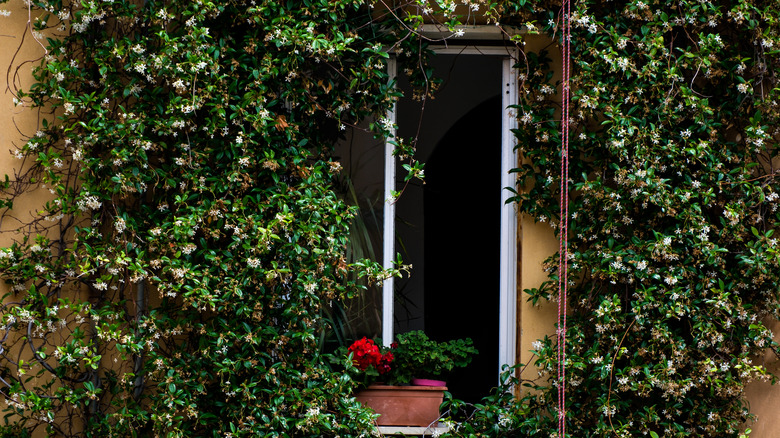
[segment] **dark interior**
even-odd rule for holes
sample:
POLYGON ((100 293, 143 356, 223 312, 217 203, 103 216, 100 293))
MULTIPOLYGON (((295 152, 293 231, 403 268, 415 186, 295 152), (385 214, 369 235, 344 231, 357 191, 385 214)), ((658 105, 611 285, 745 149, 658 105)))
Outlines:
POLYGON ((448 380, 449 387, 454 397, 473 402, 480 400, 497 384, 498 351, 500 203, 501 99, 497 96, 480 104, 455 123, 438 144, 426 165, 426 182, 424 186, 425 258, 425 325, 427 334, 433 339, 442 340, 470 337, 480 353, 468 368, 459 371, 448 380))

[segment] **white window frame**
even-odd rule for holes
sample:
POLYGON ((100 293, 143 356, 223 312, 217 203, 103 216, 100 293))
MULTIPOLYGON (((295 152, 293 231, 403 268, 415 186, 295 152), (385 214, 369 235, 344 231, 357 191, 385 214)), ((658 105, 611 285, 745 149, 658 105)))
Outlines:
MULTIPOLYGON (((513 65, 518 58, 518 49, 513 47, 472 45, 466 46, 451 46, 433 47, 435 54, 489 55, 502 57, 502 104, 501 161, 501 205, 499 313, 499 374, 505 365, 515 366, 517 324, 516 320, 517 286, 517 212, 514 203, 505 202, 513 195, 506 188, 516 188, 516 176, 510 170, 517 167, 518 155, 515 146, 516 142, 511 130, 517 128, 517 120, 515 110, 507 107, 518 103, 518 80, 513 65)), ((392 196, 396 183, 396 161, 393 155, 394 146, 386 139, 385 144, 385 157, 383 247, 383 265, 386 269, 395 266, 395 201, 392 196)), ((384 345, 389 346, 394 339, 394 277, 383 282, 382 317, 382 337, 384 345)), ((496 39, 496 26, 472 26, 464 29, 472 30, 471 39, 496 39)), ((388 78, 393 82, 397 75, 397 61, 392 55, 387 62, 388 78)), ((389 122, 396 123, 396 105, 385 114, 389 122)), ((393 128, 391 136, 397 135, 393 128)))

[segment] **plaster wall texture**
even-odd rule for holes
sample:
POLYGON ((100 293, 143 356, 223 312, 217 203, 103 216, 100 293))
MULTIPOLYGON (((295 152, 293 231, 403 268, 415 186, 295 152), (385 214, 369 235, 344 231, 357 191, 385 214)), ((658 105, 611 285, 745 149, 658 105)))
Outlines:
MULTIPOLYGON (((43 46, 33 38, 28 21, 30 12, 22 0, 10 0, 0 6, 0 10, 9 11, 10 15, 0 15, 0 179, 4 179, 7 174, 11 179, 25 168, 25 162, 14 157, 13 153, 38 131, 41 114, 39 111, 24 105, 17 105, 16 101, 18 89, 28 89, 33 82, 32 69, 46 53, 43 46)), ((36 215, 38 210, 51 196, 47 190, 36 186, 15 200, 12 212, 0 212, 0 246, 8 246, 22 236, 20 226, 36 215)), ((48 436, 42 426, 34 431, 33 438, 42 438, 48 436)), ((0 281, 0 295, 4 295, 9 289, 8 285, 0 281)), ((5 406, 5 401, 0 398, 0 406, 5 406)), ((6 420, 12 422, 13 416, 6 420)))
MULTIPOLYGON (((13 175, 25 169, 24 162, 14 157, 13 152, 37 132, 41 115, 39 111, 15 103, 18 90, 27 89, 33 82, 32 69, 46 53, 43 46, 33 38, 28 21, 28 7, 20 0, 11 0, 7 3, 0 4, 0 8, 11 13, 7 16, 0 15, 0 80, 0 92, 0 177, 7 175, 13 179, 13 175)), ((15 201, 12 214, 3 216, 0 222, 0 245, 8 245, 18 234, 13 233, 42 206, 50 196, 46 189, 35 188, 15 201)))
MULTIPOLYGON (((549 224, 535 222, 533 218, 527 215, 520 215, 518 226, 518 269, 519 273, 517 297, 518 301, 518 323, 517 362, 527 364, 533 364, 534 358, 532 343, 547 336, 554 337, 558 305, 553 302, 540 302, 534 307, 522 290, 538 287, 547 277, 542 265, 544 260, 558 251, 558 240, 549 224)), ((560 81, 560 52, 551 47, 549 39, 541 36, 526 36, 525 51, 539 51, 544 48, 550 51, 550 57, 553 61, 551 67, 554 73, 553 81, 560 81)), ((532 365, 528 365, 520 377, 527 379, 539 379, 538 369, 532 365)))
MULTIPOLYGON (((11 12, 10 16, 0 16, 0 71, 2 87, 0 91, 0 174, 12 174, 22 168, 24 163, 13 156, 12 152, 36 132, 41 115, 36 111, 14 102, 16 90, 27 88, 32 82, 31 69, 45 53, 41 45, 33 38, 28 25, 28 9, 21 0, 11 0, 0 8, 11 12)), ((521 291, 537 286, 546 279, 542 266, 543 260, 556 251, 558 243, 548 223, 537 223, 530 217, 522 214, 519 219, 518 244, 518 361, 527 363, 533 360, 532 343, 546 335, 553 336, 558 304, 547 302, 532 307, 521 291)), ((752 438, 780 438, 780 416, 775 412, 780 404, 780 387, 758 382, 750 385, 747 391, 752 410, 758 417, 758 422, 747 426, 753 429, 752 438)), ((38 188, 17 202, 14 209, 16 215, 21 219, 28 218, 50 196, 46 190, 38 188)), ((9 245, 20 222, 7 219, 0 223, 0 245, 9 245)), ((756 360, 764 361, 772 371, 780 371, 780 361, 768 354, 756 360)), ((547 43, 540 38, 528 37, 527 49, 539 48, 547 43)), ((536 369, 529 367, 523 377, 532 378, 537 374, 536 369)), ((780 334, 780 324, 774 323, 774 331, 780 334)))
MULTIPOLYGON (((750 406, 750 410, 757 417, 756 421, 746 426, 752 430, 750 438, 780 438, 780 414, 778 410, 780 406, 780 386, 764 382, 757 381, 749 384, 746 389, 746 393, 750 406)), ((774 353, 768 351, 762 356, 754 359, 754 364, 763 364, 772 373, 780 376, 780 361, 774 353)), ((767 327, 775 333, 775 341, 780 342, 780 321, 771 321, 767 327)))

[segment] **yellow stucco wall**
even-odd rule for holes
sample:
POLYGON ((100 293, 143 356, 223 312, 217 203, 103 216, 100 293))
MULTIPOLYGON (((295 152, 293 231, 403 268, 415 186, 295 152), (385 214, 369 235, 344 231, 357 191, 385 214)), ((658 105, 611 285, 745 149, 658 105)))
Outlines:
MULTIPOLYGON (((752 430, 751 437, 760 438, 780 438, 780 414, 778 410, 780 406, 780 385, 771 385, 770 383, 757 381, 748 385, 746 391, 751 411, 757 417, 755 422, 746 426, 752 430)), ((774 353, 768 351, 765 355, 754 359, 754 364, 764 364, 770 372, 780 375, 780 361, 774 353)), ((780 323, 773 321, 767 325, 775 334, 775 341, 780 343, 780 323)))
POLYGON ((2 93, 0 93, 0 146, 0 166, 4 172, 10 169, 15 163, 8 151, 10 146, 20 143, 22 139, 15 125, 15 119, 22 129, 32 127, 34 132, 35 121, 32 112, 16 106, 14 102, 14 90, 21 85, 28 85, 31 79, 29 68, 22 68, 18 75, 15 74, 24 59, 32 59, 43 54, 38 45, 38 54, 32 44, 23 44, 19 53, 16 52, 22 43, 22 36, 25 32, 27 19, 26 9, 21 9, 22 2, 18 0, 13 0, 6 4, 0 5, 0 9, 12 12, 9 16, 0 15, 0 74, 2 74, 2 93), (24 80, 26 84, 19 84, 24 80))
MULTIPOLYGON (((39 112, 27 106, 16 104, 17 90, 26 89, 33 83, 32 69, 46 53, 43 48, 33 37, 28 24, 28 9, 22 0, 11 0, 7 3, 0 5, 0 19, 0 72, 2 76, 0 92, 0 179, 9 174, 12 179, 24 166, 24 162, 14 157, 13 152, 35 134, 39 125, 39 112)), ((7 246, 20 237, 19 226, 31 218, 51 195, 45 189, 37 188, 16 199, 11 214, 3 214, 0 223, 0 246, 7 246)), ((35 430, 33 438, 41 438, 47 436, 43 426, 35 430)), ((0 282, 0 296, 8 291, 8 287, 4 282, 0 282)), ((5 406, 4 402, 0 400, 1 405, 5 406)))
MULTIPOLYGON (((13 156, 13 151, 24 144, 26 140, 36 134, 40 113, 23 105, 15 105, 17 90, 28 88, 33 82, 32 67, 38 64, 45 52, 41 44, 33 38, 28 22, 28 9, 22 0, 11 0, 7 3, 0 5, 0 10, 8 11, 11 15, 0 14, 0 75, 2 75, 2 87, 0 94, 0 176, 7 175, 12 176, 22 168, 23 162, 13 156)), ((47 191, 37 188, 28 194, 16 200, 13 214, 4 216, 1 223, 0 244, 7 245, 14 237, 14 232, 25 219, 29 219, 43 203, 48 196, 47 191)))
MULTIPOLYGON (((32 38, 27 21, 27 8, 21 0, 11 0, 0 8, 11 12, 9 16, 0 16, 0 72, 3 76, 0 97, 0 168, 0 174, 11 174, 23 164, 12 155, 13 150, 37 131, 39 113, 24 106, 14 105, 15 90, 28 87, 31 82, 31 68, 45 52, 40 44, 32 38)), ((557 250, 557 241, 548 223, 536 223, 528 216, 519 217, 518 325, 518 360, 524 364, 533 361, 532 343, 546 335, 553 336, 558 304, 546 302, 533 307, 523 294, 522 290, 538 286, 546 277, 542 269, 542 262, 557 250)), ((780 438, 780 417, 774 412, 780 401, 780 387, 757 383, 747 388, 752 410, 758 415, 758 421, 751 426, 754 432, 751 436, 758 438, 780 438)), ((39 189, 16 204, 15 212, 20 218, 29 217, 46 198, 48 194, 44 189, 39 189)), ((3 221, 1 230, 7 232, 0 235, 0 245, 8 244, 13 237, 14 221, 3 221)), ((780 372, 780 364, 774 356, 756 359, 766 361, 772 371, 780 372)), ((539 39, 528 38, 528 49, 547 43, 539 39)), ((536 369, 529 367, 523 377, 532 378, 536 377, 536 369)), ((780 332, 780 325, 775 325, 775 332, 780 332)))
POLYGON ((9 16, 0 15, 0 73, 2 77, 2 89, 0 95, 0 143, 3 147, 0 156, 0 164, 6 169, 17 164, 16 160, 7 154, 10 146, 23 144, 25 136, 33 135, 36 130, 36 113, 22 106, 15 106, 14 99, 17 90, 27 88, 32 82, 32 67, 45 53, 41 45, 33 39, 27 24, 28 11, 22 0, 11 0, 5 4, 0 4, 0 9, 10 12, 9 16))
MULTIPOLYGON (((551 302, 540 302, 535 306, 527 300, 527 296, 521 291, 537 287, 547 278, 542 268, 543 261, 558 250, 558 243, 548 223, 535 223, 527 214, 520 217, 519 237, 521 245, 520 250, 520 280, 518 289, 518 314, 520 339, 518 345, 518 362, 525 364, 531 364, 535 358, 531 351, 533 342, 546 336, 555 336, 555 325, 557 317, 557 303, 551 302)), ((520 377, 527 379, 538 379, 538 370, 532 366, 528 366, 520 377)))
MULTIPOLYGON (((537 287, 548 278, 541 265, 549 257, 558 251, 558 240, 548 222, 538 224, 528 215, 520 215, 518 227, 518 236, 520 247, 518 253, 519 262, 518 301, 518 322, 519 326, 518 363, 532 364, 535 358, 531 351, 533 342, 547 336, 554 337, 558 306, 556 302, 540 302, 535 306, 528 302, 523 290, 537 287)), ((550 45, 549 39, 541 36, 525 36, 525 50, 537 52, 550 45)), ((553 70, 557 76, 553 78, 554 82, 560 80, 560 54, 556 51, 550 54, 553 70)), ((539 379, 538 370, 530 364, 520 376, 524 379, 539 379)))

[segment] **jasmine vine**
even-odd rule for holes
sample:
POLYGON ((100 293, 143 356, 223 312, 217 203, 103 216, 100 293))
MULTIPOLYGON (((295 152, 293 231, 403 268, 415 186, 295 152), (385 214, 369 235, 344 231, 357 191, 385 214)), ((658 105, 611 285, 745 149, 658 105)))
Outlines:
MULTIPOLYGON (((38 433, 66 436, 365 436, 372 432, 372 414, 354 401, 347 364, 320 351, 316 337, 327 328, 321 313, 333 303, 361 293, 359 277, 379 281, 392 274, 371 261, 347 262, 344 252, 353 211, 336 189, 341 165, 329 153, 339 137, 370 119, 373 134, 387 137, 394 126, 382 117, 398 96, 383 67, 392 53, 412 78, 418 98, 429 96, 436 79, 425 77, 426 41, 415 29, 434 19, 458 36, 457 24, 479 21, 549 35, 550 45, 542 51, 524 50, 516 69, 521 85, 516 138, 523 157, 517 169, 518 210, 558 230, 559 109, 555 65, 560 3, 546 0, 365 2, 356 0, 246 1, 86 1, 32 0, 31 36, 43 44, 31 87, 13 90, 18 106, 40 112, 39 131, 13 149, 20 169, 2 183, 3 220, 20 220, 14 243, 0 249, 0 272, 9 285, 0 317, 0 386, 9 416, 0 435, 20 437, 38 433), (44 205, 29 220, 17 209, 24 195, 35 188, 50 192, 44 205)), ((570 251, 568 421, 578 436, 737 436, 750 413, 742 395, 745 383, 770 377, 756 355, 778 348, 765 322, 776 317, 780 268, 775 231, 778 221, 777 141, 780 14, 774 2, 685 0, 674 1, 576 1, 573 36, 570 251)), ((551 337, 533 343, 538 379, 507 371, 506 384, 532 388, 518 397, 501 387, 474 410, 452 400, 452 436, 534 436, 555 431, 555 344, 551 337)), ((524 293, 525 300, 556 300, 557 258, 552 254, 545 265, 550 280, 524 293)), ((413 176, 423 173, 408 140, 394 139, 413 176)), ((24 4, 7 2, 0 21, 28 11, 24 4)), ((508 42, 523 47, 522 35, 508 42)))

